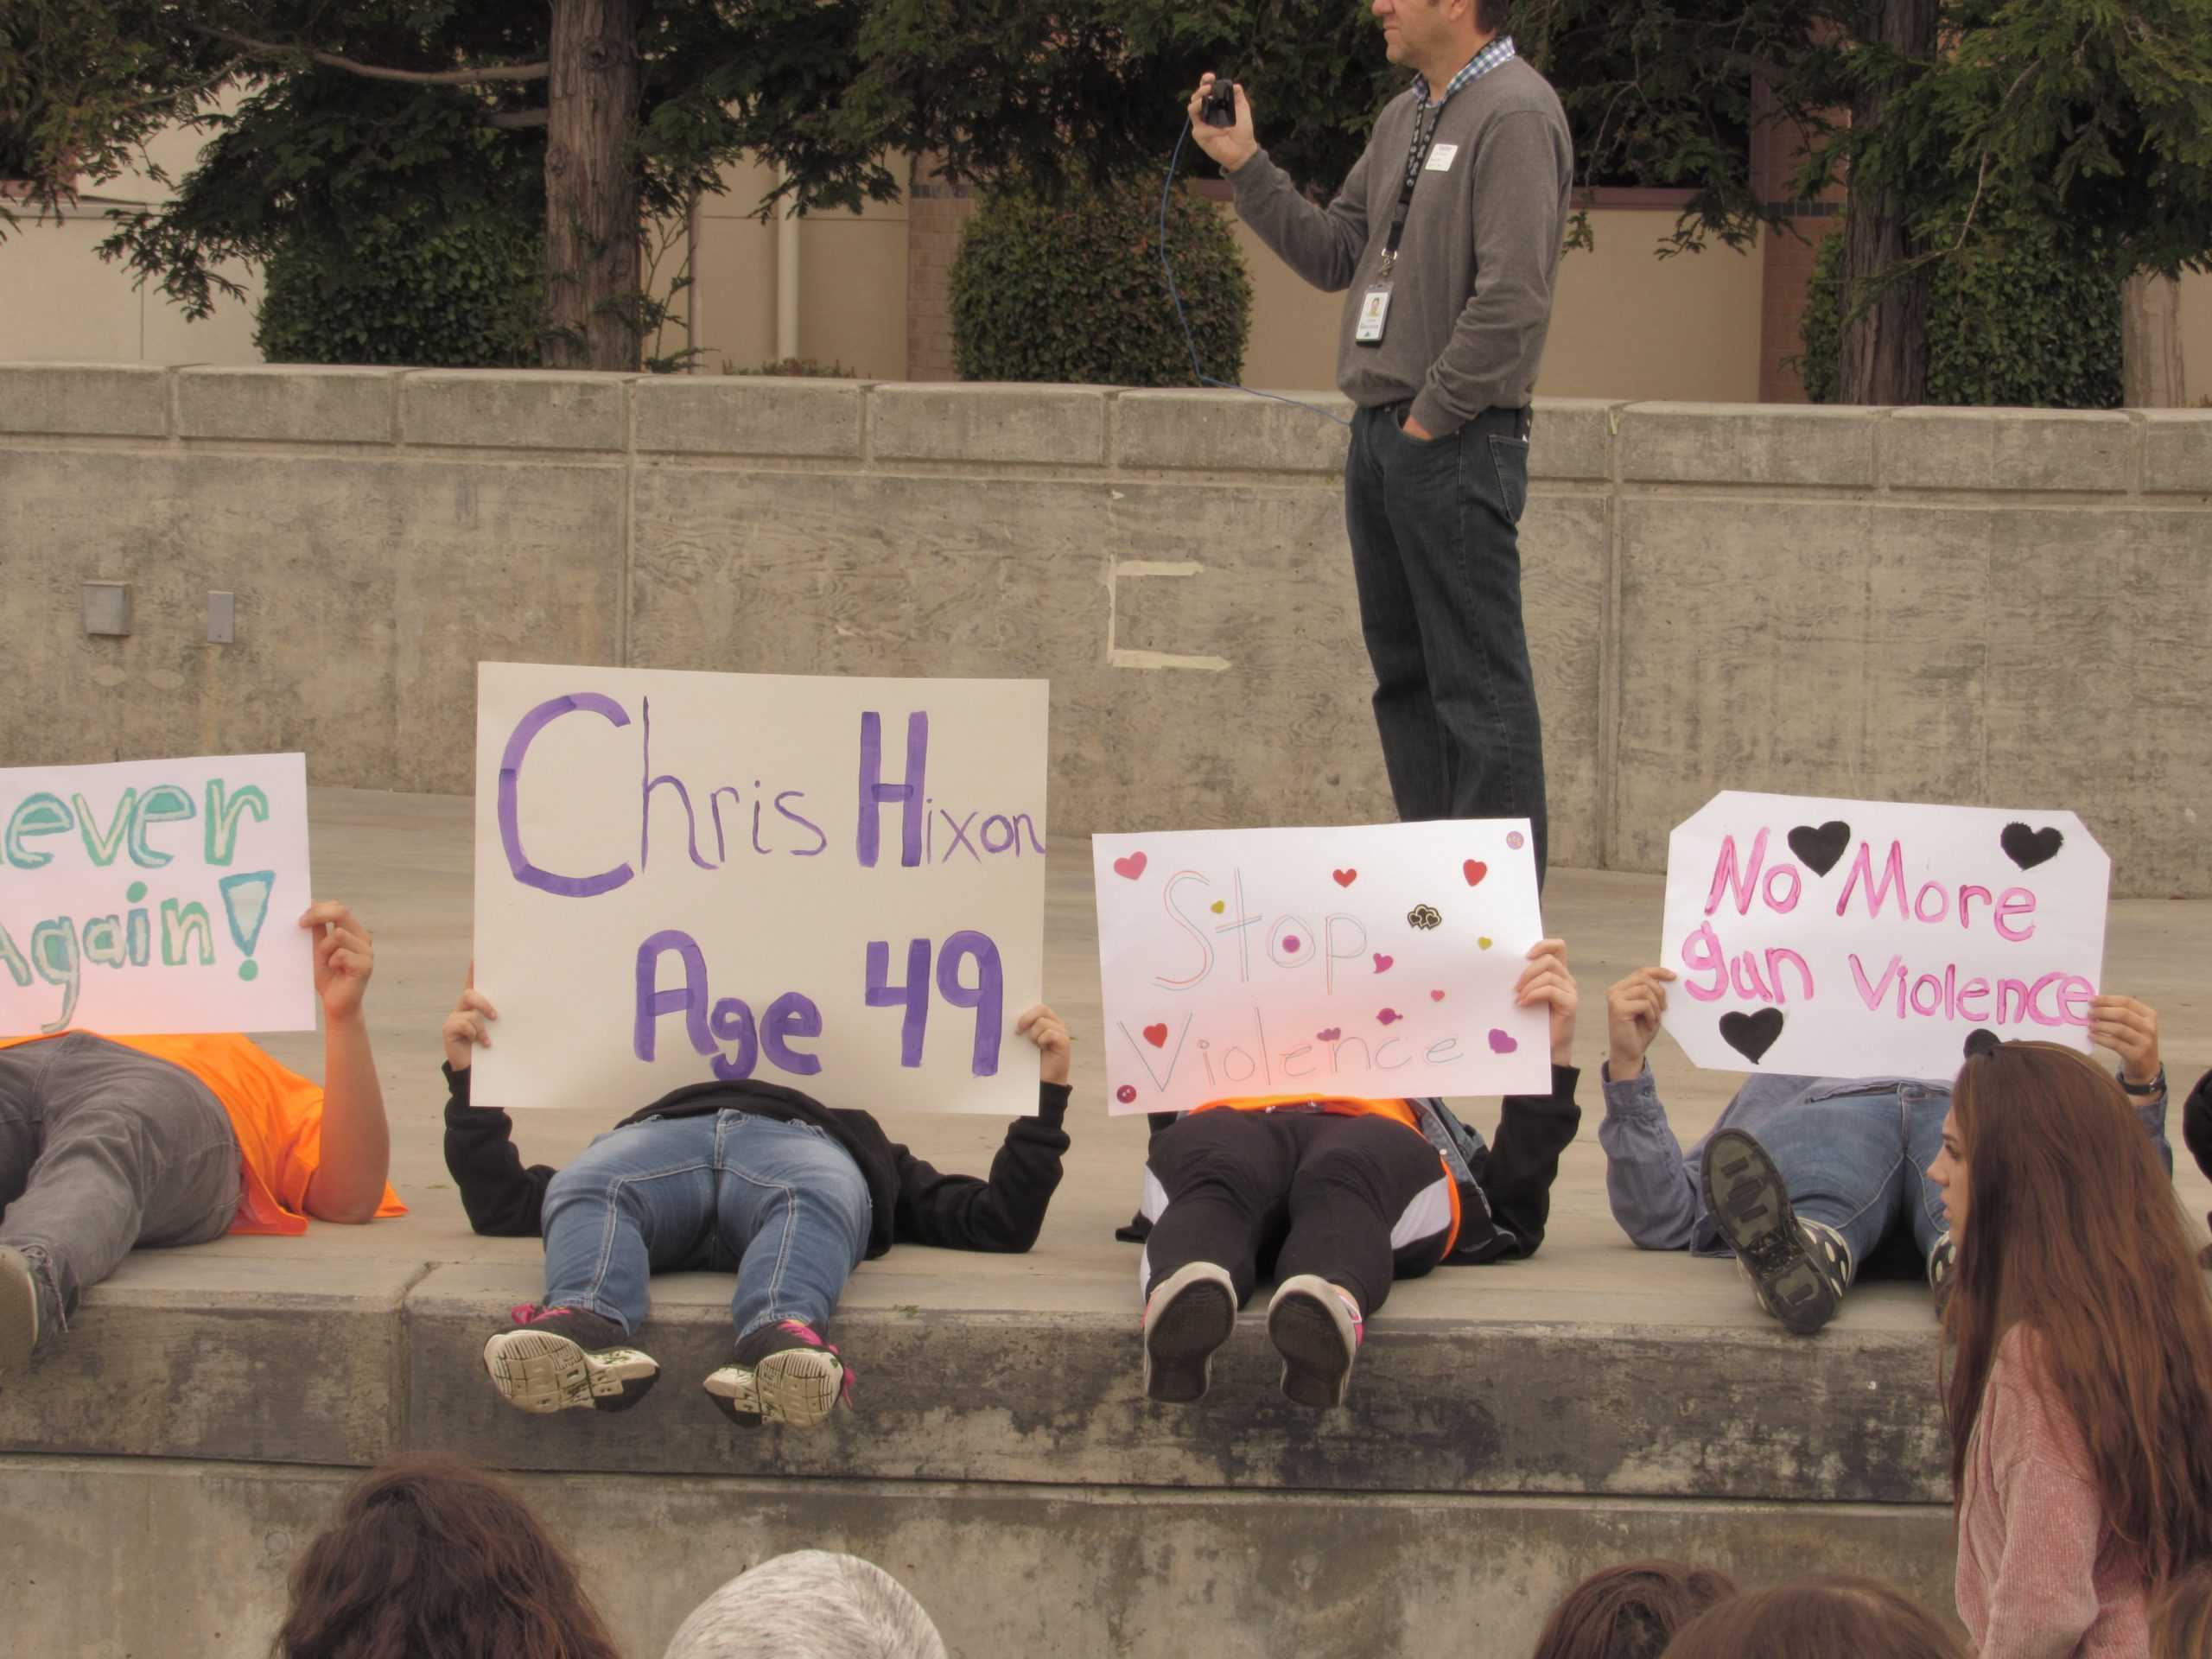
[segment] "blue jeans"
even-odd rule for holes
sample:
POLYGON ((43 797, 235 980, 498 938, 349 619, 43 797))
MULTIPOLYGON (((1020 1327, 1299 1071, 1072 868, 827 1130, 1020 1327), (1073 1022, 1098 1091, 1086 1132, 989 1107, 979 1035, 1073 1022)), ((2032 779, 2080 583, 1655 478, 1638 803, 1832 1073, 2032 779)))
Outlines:
POLYGON ((1947 1226, 1939 1192, 1924 1173, 1941 1151, 1942 1126, 1950 1104, 1948 1091, 1905 1086, 1812 1102, 1763 1126, 1758 1136, 1783 1178, 1793 1207, 1800 1217, 1834 1227, 1851 1248, 1854 1267, 1862 1266, 1894 1225, 1907 1224, 1923 1261, 1947 1226))
POLYGON ((1522 616, 1517 526, 1528 498, 1529 411, 1489 409, 1452 433, 1422 442, 1401 429, 1403 405, 1357 410, 1345 469, 1346 522, 1363 634, 1376 679, 1373 706, 1396 809, 1402 821, 1522 817, 1530 819, 1538 880, 1546 871, 1548 836, 1541 727, 1522 616))
POLYGON ((550 1182, 543 1210, 547 1306, 587 1306, 633 1334, 650 1310, 649 1277, 657 1271, 737 1271, 732 1316, 739 1338, 761 1325, 789 1319, 823 1328, 869 1239, 871 1200, 862 1173, 846 1150, 814 1126, 726 1110, 715 1115, 649 1121, 605 1133, 550 1182))

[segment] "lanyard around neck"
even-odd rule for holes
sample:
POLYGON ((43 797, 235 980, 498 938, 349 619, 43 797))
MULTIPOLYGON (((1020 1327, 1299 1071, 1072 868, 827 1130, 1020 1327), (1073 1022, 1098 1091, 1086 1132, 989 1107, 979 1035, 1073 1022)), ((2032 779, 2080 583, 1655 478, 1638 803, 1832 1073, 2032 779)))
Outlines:
POLYGON ((1433 105, 1423 102, 1416 109, 1414 136, 1386 239, 1385 247, 1378 274, 1387 278, 1394 269, 1416 184, 1433 143, 1445 100, 1440 99, 1433 105))

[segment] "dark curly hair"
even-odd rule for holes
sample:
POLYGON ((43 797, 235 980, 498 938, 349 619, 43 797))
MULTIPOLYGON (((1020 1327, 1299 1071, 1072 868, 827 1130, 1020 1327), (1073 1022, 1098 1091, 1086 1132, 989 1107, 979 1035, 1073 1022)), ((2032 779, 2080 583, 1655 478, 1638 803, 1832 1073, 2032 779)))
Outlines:
POLYGON ((347 1492, 333 1522, 310 1544, 292 1571, 289 1613, 271 1647, 276 1659, 622 1659, 570 1563, 517 1495, 486 1473, 454 1464, 414 1463, 372 1471, 347 1492))
POLYGON ((1724 1573, 1668 1560, 1641 1560, 1605 1569, 1581 1581, 1554 1609, 1536 1644, 1532 1659, 1660 1659, 1676 1630, 1704 1611, 1738 1594, 1736 1585, 1724 1573))

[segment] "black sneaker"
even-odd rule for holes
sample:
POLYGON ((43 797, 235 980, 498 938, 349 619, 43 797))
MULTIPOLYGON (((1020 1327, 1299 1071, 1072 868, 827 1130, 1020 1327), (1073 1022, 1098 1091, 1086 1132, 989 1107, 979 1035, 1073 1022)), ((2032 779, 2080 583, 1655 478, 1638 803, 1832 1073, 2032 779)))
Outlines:
POLYGON ((1703 1195, 1707 1209, 1751 1285, 1760 1306, 1795 1334, 1811 1335, 1826 1325, 1837 1311, 1853 1271, 1849 1250, 1832 1228, 1796 1218, 1780 1173, 1763 1147, 1751 1135, 1724 1129, 1708 1141, 1702 1165, 1703 1195))
POLYGON ((651 1357, 632 1344, 619 1325, 588 1309, 524 1305, 511 1309, 512 1326, 486 1340, 482 1360, 493 1383, 510 1403, 531 1413, 548 1413, 585 1406, 602 1411, 624 1411, 636 1405, 658 1378, 659 1366, 651 1357))
POLYGON ((797 1428, 811 1428, 823 1422, 841 1400, 849 1407, 856 1376, 842 1361, 839 1351, 807 1324, 788 1320, 753 1329, 739 1341, 733 1361, 705 1377, 702 1386, 717 1409, 742 1427, 755 1427, 770 1421, 797 1428))
POLYGON ((1282 1282, 1270 1303, 1268 1318, 1268 1337, 1285 1363, 1280 1388, 1291 1402, 1319 1410, 1343 1405, 1350 1376, 1363 1338, 1363 1320, 1350 1299, 1335 1286, 1314 1274, 1298 1274, 1282 1282))
POLYGON ((1951 1233, 1947 1230, 1933 1243, 1927 1263, 1927 1274, 1932 1295, 1935 1315, 1940 1322, 1945 1315, 1955 1281, 1956 1251, 1951 1233))
POLYGON ((22 1250, 0 1246, 0 1371, 22 1370, 29 1365, 40 1331, 39 1278, 29 1259, 22 1250))
POLYGON ((1237 1300, 1229 1270, 1209 1262, 1189 1262, 1163 1281, 1147 1299, 1142 1319, 1144 1393, 1148 1399, 1163 1403, 1188 1404, 1201 1399, 1210 1388, 1211 1357, 1234 1332, 1237 1300))

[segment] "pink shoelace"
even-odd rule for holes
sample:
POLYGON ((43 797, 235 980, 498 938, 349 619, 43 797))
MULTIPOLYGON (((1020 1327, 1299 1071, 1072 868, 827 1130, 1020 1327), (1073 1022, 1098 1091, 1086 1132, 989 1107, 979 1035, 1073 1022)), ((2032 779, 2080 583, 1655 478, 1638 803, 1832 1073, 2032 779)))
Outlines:
POLYGON ((857 1372, 849 1363, 844 1361, 837 1346, 828 1342, 809 1325, 798 1321, 785 1320, 780 1322, 778 1328, 806 1345, 822 1349, 838 1358, 841 1369, 840 1400, 849 1409, 854 1408, 857 1372))

